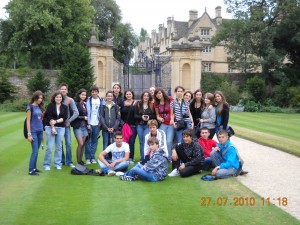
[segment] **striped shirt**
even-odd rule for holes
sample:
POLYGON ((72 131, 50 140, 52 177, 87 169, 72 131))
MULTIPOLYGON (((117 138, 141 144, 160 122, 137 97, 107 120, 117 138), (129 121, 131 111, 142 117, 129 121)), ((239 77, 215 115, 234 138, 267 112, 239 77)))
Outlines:
POLYGON ((188 109, 189 105, 189 103, 184 101, 182 98, 181 103, 180 104, 177 98, 170 103, 170 107, 174 109, 173 110, 175 117, 175 121, 178 121, 182 119, 182 115, 184 114, 189 115, 188 109), (182 102, 182 112, 181 112, 180 108, 181 110, 181 104, 182 102))

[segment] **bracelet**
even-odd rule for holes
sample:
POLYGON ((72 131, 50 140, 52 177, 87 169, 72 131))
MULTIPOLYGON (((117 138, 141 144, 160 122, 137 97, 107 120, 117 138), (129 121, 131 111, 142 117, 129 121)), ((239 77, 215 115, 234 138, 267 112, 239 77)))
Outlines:
POLYGON ((29 135, 27 136, 31 136, 31 133, 30 132, 26 133, 29 135))

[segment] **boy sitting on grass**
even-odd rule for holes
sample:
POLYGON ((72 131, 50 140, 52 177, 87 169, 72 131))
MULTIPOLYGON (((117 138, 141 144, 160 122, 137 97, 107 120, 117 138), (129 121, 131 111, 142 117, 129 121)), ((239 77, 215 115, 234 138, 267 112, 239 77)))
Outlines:
POLYGON ((204 170, 210 170, 212 167, 212 161, 210 157, 210 154, 212 150, 216 147, 218 143, 215 141, 209 138, 210 134, 210 132, 208 128, 207 127, 203 127, 200 131, 200 137, 198 140, 198 142, 202 148, 202 151, 203 149, 205 159, 203 167, 204 170))
POLYGON ((123 175, 119 176, 121 180, 126 181, 132 181, 136 180, 136 178, 152 182, 155 182, 164 180, 167 175, 168 169, 168 163, 167 159, 164 155, 165 153, 163 149, 159 149, 159 142, 157 138, 155 137, 150 137, 147 142, 149 146, 150 152, 150 157, 149 161, 148 161, 144 164, 146 165, 138 164, 130 170, 123 175))
POLYGON ((210 154, 212 161, 216 167, 212 170, 212 175, 214 175, 219 179, 227 178, 229 177, 241 175, 248 173, 247 171, 242 171, 242 166, 240 165, 240 161, 237 152, 236 148, 230 140, 228 134, 226 130, 221 130, 218 134, 219 143, 215 149, 210 154))

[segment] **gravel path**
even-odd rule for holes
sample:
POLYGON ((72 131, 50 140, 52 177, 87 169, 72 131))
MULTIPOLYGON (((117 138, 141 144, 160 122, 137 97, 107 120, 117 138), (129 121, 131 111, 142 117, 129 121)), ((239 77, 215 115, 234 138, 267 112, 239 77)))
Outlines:
POLYGON ((249 171, 247 175, 238 177, 239 181, 246 186, 262 197, 266 198, 270 197, 272 203, 274 203, 278 206, 278 201, 275 199, 286 197, 288 200, 288 206, 279 206, 288 213, 300 220, 300 177, 299 173, 300 165, 300 158, 283 152, 273 148, 264 146, 244 139, 233 136, 231 139, 238 149, 244 161, 244 170, 249 171))

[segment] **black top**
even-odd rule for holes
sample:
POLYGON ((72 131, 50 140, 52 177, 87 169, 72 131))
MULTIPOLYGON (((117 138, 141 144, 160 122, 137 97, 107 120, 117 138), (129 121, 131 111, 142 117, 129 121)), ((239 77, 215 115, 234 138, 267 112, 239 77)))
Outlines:
POLYGON ((79 113, 78 117, 73 121, 71 122, 71 126, 76 129, 80 128, 80 126, 85 125, 87 125, 87 121, 85 120, 85 116, 87 116, 86 103, 84 102, 75 102, 77 108, 79 113))
POLYGON ((201 104, 199 108, 196 108, 195 105, 195 99, 190 103, 189 108, 190 106, 190 110, 193 120, 195 127, 199 122, 200 117, 201 119, 201 115, 203 111, 204 107, 204 102, 201 101, 201 104))
POLYGON ((124 99, 122 95, 119 95, 117 98, 114 94, 113 96, 113 100, 115 103, 116 104, 120 107, 123 105, 124 99))
POLYGON ((56 104, 51 102, 51 103, 48 104, 46 111, 45 117, 46 121, 45 122, 45 126, 50 126, 50 123, 49 123, 51 119, 53 120, 57 120, 61 118, 63 118, 63 123, 58 123, 54 125, 57 127, 65 127, 65 123, 68 117, 68 108, 66 105, 62 104, 60 105, 59 114, 57 114, 56 105, 56 104))
POLYGON ((144 121, 142 118, 143 115, 147 115, 149 116, 149 120, 154 119, 156 119, 156 115, 153 103, 148 103, 148 108, 146 109, 143 108, 143 104, 142 101, 140 101, 136 104, 135 109, 135 114, 134 116, 137 124, 142 125, 147 125, 147 121, 144 121))
POLYGON ((134 104, 126 106, 123 104, 126 102, 123 102, 121 108, 120 107, 121 117, 122 121, 129 124, 130 126, 134 126, 136 125, 134 116, 135 112, 134 107, 135 109, 135 105, 134 104), (129 116, 128 114, 129 112, 129 116), (128 117, 128 121, 127 119, 128 117))

